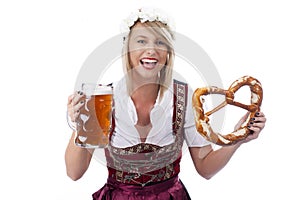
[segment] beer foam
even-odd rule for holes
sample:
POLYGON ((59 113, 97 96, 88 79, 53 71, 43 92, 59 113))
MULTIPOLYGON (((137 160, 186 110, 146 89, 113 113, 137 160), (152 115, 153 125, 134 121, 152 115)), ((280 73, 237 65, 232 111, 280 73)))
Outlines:
POLYGON ((94 91, 94 94, 97 95, 114 94, 113 93, 112 87, 106 86, 97 86, 94 91))

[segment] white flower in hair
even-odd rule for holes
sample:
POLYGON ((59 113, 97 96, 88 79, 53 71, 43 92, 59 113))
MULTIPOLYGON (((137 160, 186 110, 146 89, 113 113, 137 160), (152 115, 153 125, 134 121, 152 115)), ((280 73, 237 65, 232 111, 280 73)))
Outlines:
POLYGON ((173 32, 174 30, 174 26, 172 21, 170 17, 166 14, 160 10, 155 8, 142 8, 135 12, 131 13, 125 20, 124 19, 121 25, 121 32, 123 33, 127 33, 129 32, 131 27, 135 24, 136 21, 140 21, 142 23, 149 21, 149 22, 158 21, 162 23, 167 25, 173 32))

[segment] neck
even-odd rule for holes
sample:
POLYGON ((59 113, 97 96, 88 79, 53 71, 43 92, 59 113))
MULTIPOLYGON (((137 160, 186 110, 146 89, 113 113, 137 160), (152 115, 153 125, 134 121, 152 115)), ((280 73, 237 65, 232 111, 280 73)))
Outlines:
POLYGON ((133 100, 138 99, 142 101, 146 101, 155 102, 156 99, 158 95, 159 88, 159 84, 155 83, 146 83, 148 84, 139 85, 136 87, 132 86, 135 88, 132 92, 131 96, 133 100))
POLYGON ((131 85, 131 92, 130 96, 133 98, 137 96, 139 96, 139 98, 151 99, 155 98, 156 99, 158 94, 159 88, 159 78, 158 76, 154 76, 149 78, 146 78, 142 77, 135 73, 133 73, 131 79, 132 80, 131 85))

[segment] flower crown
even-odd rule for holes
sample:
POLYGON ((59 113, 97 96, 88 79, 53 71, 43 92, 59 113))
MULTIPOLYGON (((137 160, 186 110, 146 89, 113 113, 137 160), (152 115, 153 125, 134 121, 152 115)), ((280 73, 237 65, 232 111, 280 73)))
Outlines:
POLYGON ((171 30, 172 31, 174 31, 174 24, 170 17, 167 14, 160 10, 155 8, 142 8, 135 12, 133 12, 125 19, 124 19, 121 25, 121 32, 123 33, 127 33, 129 32, 131 27, 135 24, 136 21, 140 21, 142 23, 149 21, 149 22, 158 21, 168 26, 171 30))

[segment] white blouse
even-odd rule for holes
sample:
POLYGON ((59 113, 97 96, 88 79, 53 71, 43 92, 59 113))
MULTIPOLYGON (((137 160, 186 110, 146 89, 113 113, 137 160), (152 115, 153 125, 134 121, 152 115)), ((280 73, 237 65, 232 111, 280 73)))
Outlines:
MULTIPOLYGON (((135 126, 138 120, 138 118, 134 104, 131 98, 127 93, 126 80, 123 79, 113 84, 114 88, 115 118, 115 130, 111 137, 112 145, 119 148, 123 148, 132 146, 141 143, 140 136, 135 126)), ((166 90, 162 99, 159 99, 159 95, 153 108, 150 113, 150 119, 152 126, 148 135, 147 135, 145 143, 148 143, 160 146, 164 146, 172 143, 176 140, 172 130, 173 106, 173 85, 172 83, 168 90, 166 90)), ((192 105, 192 96, 193 92, 189 87, 188 92, 187 107, 184 125, 184 139, 189 147, 200 147, 211 144, 201 136, 197 131, 195 126, 194 115, 192 105)))

